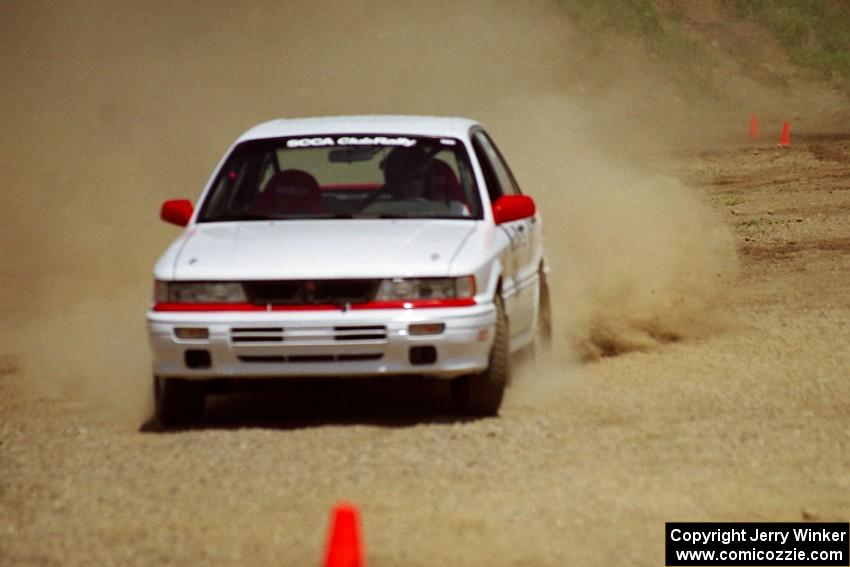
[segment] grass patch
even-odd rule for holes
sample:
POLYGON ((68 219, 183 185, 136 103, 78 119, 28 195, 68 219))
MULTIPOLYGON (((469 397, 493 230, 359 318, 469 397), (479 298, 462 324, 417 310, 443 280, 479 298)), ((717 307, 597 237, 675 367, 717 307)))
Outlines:
POLYGON ((714 98, 719 94, 704 71, 711 66, 709 55, 699 43, 689 38, 683 26, 675 21, 662 15, 653 0, 558 0, 585 34, 590 42, 598 47, 603 43, 610 32, 614 32, 639 38, 645 45, 649 54, 669 71, 679 90, 687 98, 714 98))
POLYGON ((597 32, 612 29, 628 33, 638 33, 648 38, 652 38, 663 34, 662 18, 652 0, 561 0, 561 4, 565 7, 584 30, 591 32, 597 32))
POLYGON ((828 77, 838 82, 846 89, 850 89, 850 4, 842 2, 825 0, 737 0, 738 8, 744 17, 767 26, 776 36, 796 63, 816 69, 828 77))

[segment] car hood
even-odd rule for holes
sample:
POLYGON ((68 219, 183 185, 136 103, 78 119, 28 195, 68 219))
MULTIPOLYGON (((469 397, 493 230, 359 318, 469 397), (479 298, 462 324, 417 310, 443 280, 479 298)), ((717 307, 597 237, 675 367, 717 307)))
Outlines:
POLYGON ((174 279, 189 280, 320 279, 345 278, 372 278, 414 276, 450 276, 451 261, 479 223, 473 221, 404 219, 354 220, 343 220, 204 223, 192 226, 184 236, 173 266, 174 279))

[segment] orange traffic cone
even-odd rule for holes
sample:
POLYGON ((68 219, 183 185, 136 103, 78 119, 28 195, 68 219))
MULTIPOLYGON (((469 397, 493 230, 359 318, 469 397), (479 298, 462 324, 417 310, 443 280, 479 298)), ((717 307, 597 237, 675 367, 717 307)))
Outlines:
POLYGON ((324 563, 324 567, 365 567, 365 563, 362 557, 362 547, 359 526, 359 515, 355 505, 341 501, 333 509, 324 563))
POLYGON ((759 124, 757 115, 753 114, 751 117, 750 123, 749 136, 751 140, 759 139, 759 124))
POLYGON ((784 122, 783 127, 780 138, 779 145, 781 147, 788 147, 791 145, 790 126, 789 122, 784 122))

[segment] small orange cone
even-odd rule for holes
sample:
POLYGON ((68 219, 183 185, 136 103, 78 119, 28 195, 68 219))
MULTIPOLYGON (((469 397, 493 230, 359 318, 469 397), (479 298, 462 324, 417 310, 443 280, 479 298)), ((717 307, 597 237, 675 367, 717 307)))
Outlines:
POLYGON ((749 136, 751 140, 759 139, 759 123, 757 115, 753 114, 751 117, 750 123, 749 136))
POLYGON ((362 548, 359 524, 359 514, 355 505, 345 502, 340 502, 333 509, 324 563, 324 567, 364 567, 365 563, 362 557, 362 548))
POLYGON ((791 145, 790 126, 789 122, 784 122, 783 127, 780 138, 779 145, 781 147, 788 147, 791 145))

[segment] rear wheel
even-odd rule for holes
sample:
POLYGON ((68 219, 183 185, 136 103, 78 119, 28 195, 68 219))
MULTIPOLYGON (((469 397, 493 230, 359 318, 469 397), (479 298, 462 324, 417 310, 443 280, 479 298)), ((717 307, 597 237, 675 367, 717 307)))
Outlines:
POLYGON ((547 351, 551 348, 553 335, 552 315, 551 310, 550 293, 546 274, 541 266, 539 277, 539 298, 537 320, 536 325, 535 348, 540 350, 547 351))
POLYGON ((163 426, 187 425, 197 422, 203 417, 205 394, 202 383, 176 378, 162 378, 154 375, 154 389, 156 417, 163 426))
POLYGON ((452 385, 455 402, 461 412, 468 415, 489 416, 497 415, 502 402, 505 388, 509 381, 510 371, 509 336, 508 322, 501 297, 498 293, 494 301, 497 309, 497 316, 493 346, 490 353, 488 367, 482 372, 461 377, 455 380, 452 385))

